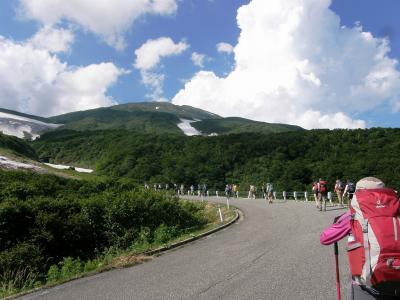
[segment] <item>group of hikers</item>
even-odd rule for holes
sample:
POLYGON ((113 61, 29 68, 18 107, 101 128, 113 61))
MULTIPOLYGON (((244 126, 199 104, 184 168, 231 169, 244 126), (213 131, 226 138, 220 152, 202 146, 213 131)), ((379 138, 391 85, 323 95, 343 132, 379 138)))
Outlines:
MULTIPOLYGON (((205 196, 209 195, 208 191, 207 186, 206 184, 198 184, 196 190, 194 185, 191 185, 187 190, 184 184, 179 185, 177 184, 159 184, 155 183, 152 188, 156 191, 160 191, 162 190, 169 191, 173 190, 177 195, 183 195, 188 194, 194 196, 197 191, 198 196, 205 196)), ((144 185, 145 189, 149 190, 150 188, 149 184, 145 183, 144 185)))
MULTIPOLYGON (((273 195, 274 189, 272 183, 265 183, 267 184, 263 184, 261 189, 262 191, 263 198, 268 199, 271 204, 273 200, 273 195)), ((228 198, 233 196, 237 198, 239 197, 239 192, 238 185, 234 184, 226 184, 225 189, 225 194, 228 198)), ((251 185, 250 184, 247 198, 250 199, 256 199, 256 195, 257 189, 255 185, 251 185)))
MULTIPOLYGON (((326 202, 327 204, 329 190, 327 181, 321 178, 317 181, 313 182, 312 186, 312 190, 314 197, 317 209, 321 210, 326 211, 326 202)), ((346 195, 350 202, 355 191, 355 187, 354 182, 350 180, 344 181, 338 178, 337 179, 334 186, 334 192, 336 193, 340 207, 344 207, 344 199, 346 195)))
MULTIPOLYGON (((155 183, 152 188, 157 191, 166 190, 172 190, 178 195, 189 195, 193 196, 197 194, 199 196, 209 196, 209 191, 206 184, 198 184, 196 189, 194 185, 190 185, 187 189, 184 184, 179 185, 177 184, 159 184, 155 183)), ((262 197, 270 202, 268 203, 273 203, 274 193, 274 188, 272 183, 266 183, 261 186, 262 197)), ((236 184, 226 184, 225 189, 225 196, 229 198, 234 197, 239 198, 239 186, 236 184)), ((249 185, 248 195, 247 198, 250 199, 256 199, 257 195, 257 187, 254 185, 249 185)), ((149 190, 151 186, 147 183, 144 184, 145 189, 149 190)))

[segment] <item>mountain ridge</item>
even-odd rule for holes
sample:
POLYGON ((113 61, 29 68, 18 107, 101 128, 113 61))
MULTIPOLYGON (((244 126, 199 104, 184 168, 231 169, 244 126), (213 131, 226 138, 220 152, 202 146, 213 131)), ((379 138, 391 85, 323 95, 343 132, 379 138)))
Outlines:
POLYGON ((291 125, 260 122, 238 117, 225 118, 207 111, 186 105, 180 106, 163 102, 139 102, 135 103, 128 103, 111 106, 73 112, 46 118, 35 116, 4 109, 0 109, 5 114, 2 118, 0 113, 0 124, 6 129, 2 132, 24 138, 33 139, 39 137, 42 133, 59 128, 80 131, 107 130, 117 130, 122 129, 141 133, 156 134, 161 134, 165 133, 183 135, 221 135, 248 132, 262 132, 266 133, 304 130, 300 127, 291 125))

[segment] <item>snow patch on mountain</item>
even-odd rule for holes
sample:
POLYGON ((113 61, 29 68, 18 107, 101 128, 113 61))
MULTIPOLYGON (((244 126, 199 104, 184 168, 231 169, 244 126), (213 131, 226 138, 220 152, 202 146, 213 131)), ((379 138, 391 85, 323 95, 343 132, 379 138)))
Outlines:
POLYGON ((183 131, 185 135, 190 136, 202 135, 202 133, 193 127, 192 127, 191 123, 196 122, 199 120, 194 120, 180 119, 181 121, 182 122, 176 125, 183 131))
POLYGON ((29 137, 33 140, 39 137, 39 133, 57 128, 62 125, 56 124, 47 123, 37 120, 25 117, 7 113, 0 112, 0 131, 7 135, 12 135, 21 138, 29 137))
POLYGON ((28 164, 12 160, 6 157, 2 156, 0 156, 0 168, 5 169, 10 169, 15 170, 22 169, 26 169, 38 171, 42 171, 43 169, 37 166, 32 164, 28 164))
POLYGON ((53 168, 61 170, 74 170, 81 173, 93 173, 94 171, 95 170, 89 169, 74 167, 66 165, 62 165, 46 163, 44 164, 46 165, 53 168))

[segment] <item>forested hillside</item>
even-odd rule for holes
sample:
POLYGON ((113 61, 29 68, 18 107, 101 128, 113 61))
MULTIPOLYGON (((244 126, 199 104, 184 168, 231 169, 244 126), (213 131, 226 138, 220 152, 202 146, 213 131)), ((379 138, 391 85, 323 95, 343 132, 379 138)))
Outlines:
POLYGON ((201 132, 205 134, 211 134, 216 133, 220 135, 223 134, 234 134, 250 132, 263 133, 274 133, 279 132, 298 131, 305 130, 300 127, 291 125, 260 122, 259 122, 242 118, 234 117, 228 117, 230 118, 210 119, 205 120, 198 122, 192 123, 192 126, 201 132))
POLYGON ((4 152, 11 153, 15 155, 35 159, 37 158, 35 151, 27 142, 18 138, 11 136, 5 135, 0 132, 0 155, 4 152))
POLYGON ((319 177, 325 177, 332 183, 337 177, 356 180, 364 176, 374 175, 380 177, 391 186, 400 188, 400 129, 370 129, 368 130, 317 130, 270 134, 247 133, 214 137, 189 137, 173 135, 156 135, 134 134, 124 130, 85 132, 61 131, 48 133, 32 143, 39 156, 60 163, 78 163, 96 168, 99 173, 117 177, 126 176, 140 183, 146 182, 183 183, 187 185, 205 182, 209 187, 222 188, 226 182, 238 183, 243 188, 251 183, 258 185, 271 180, 278 189, 301 190, 309 186, 311 182, 319 177))

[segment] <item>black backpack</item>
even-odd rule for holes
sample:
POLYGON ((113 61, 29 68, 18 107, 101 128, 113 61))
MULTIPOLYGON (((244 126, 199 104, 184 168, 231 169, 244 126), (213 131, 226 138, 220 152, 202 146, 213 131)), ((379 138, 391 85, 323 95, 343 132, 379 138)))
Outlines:
POLYGON ((343 191, 345 188, 345 183, 341 180, 338 181, 338 186, 339 190, 343 191))
POLYGON ((348 193, 354 193, 355 191, 355 186, 353 182, 349 182, 347 183, 348 187, 348 193))

